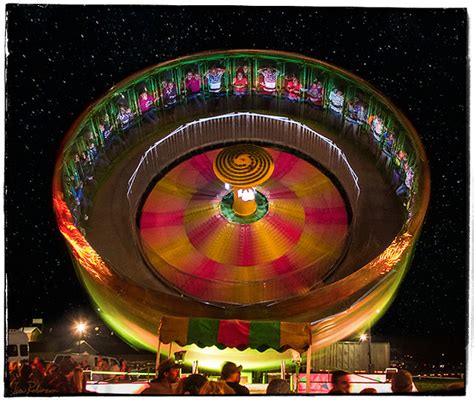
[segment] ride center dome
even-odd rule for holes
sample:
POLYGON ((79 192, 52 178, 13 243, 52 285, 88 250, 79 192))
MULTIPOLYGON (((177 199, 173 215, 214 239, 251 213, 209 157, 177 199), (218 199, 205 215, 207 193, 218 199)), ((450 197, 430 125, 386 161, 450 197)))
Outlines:
MULTIPOLYGON (((121 81, 81 114, 65 136, 56 164, 53 183, 53 203, 59 228, 66 241, 79 278, 104 321, 130 345, 156 352, 160 321, 163 316, 230 320, 310 322, 313 351, 349 337, 376 323, 393 300, 411 261, 416 242, 420 234, 429 199, 429 167, 424 148, 412 124, 382 93, 354 74, 324 62, 303 56, 279 51, 231 50, 199 53, 151 66, 121 81)), ((198 360, 201 367, 217 370, 226 359, 240 362, 247 370, 278 367, 281 360, 294 358, 294 352, 201 348, 194 344, 185 347, 189 361, 198 360)), ((180 346, 172 344, 170 351, 181 350, 180 346)))

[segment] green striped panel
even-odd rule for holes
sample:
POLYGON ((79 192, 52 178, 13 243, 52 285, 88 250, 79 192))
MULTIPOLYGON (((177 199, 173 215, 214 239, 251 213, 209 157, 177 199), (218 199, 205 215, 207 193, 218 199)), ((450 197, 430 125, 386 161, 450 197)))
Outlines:
POLYGON ((249 347, 255 349, 262 351, 266 349, 270 348, 278 350, 280 347, 280 322, 273 322, 251 321, 250 326, 249 347))
POLYGON ((217 343, 217 337, 219 324, 219 320, 205 319, 190 319, 189 322, 187 343, 190 344, 195 343, 198 347, 212 346, 217 343))

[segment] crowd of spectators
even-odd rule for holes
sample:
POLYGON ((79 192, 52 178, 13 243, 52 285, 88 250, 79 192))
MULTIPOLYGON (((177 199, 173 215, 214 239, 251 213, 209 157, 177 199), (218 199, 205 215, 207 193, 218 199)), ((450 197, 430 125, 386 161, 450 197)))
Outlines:
POLYGON ((8 387, 10 395, 53 394, 80 394, 89 393, 86 389, 87 376, 84 375, 82 365, 74 363, 71 359, 64 359, 60 364, 50 363, 46 365, 37 357, 30 363, 26 363, 10 362, 8 366, 8 387))
POLYGON ((10 395, 37 394, 78 394, 93 393, 86 390, 86 385, 88 380, 95 381, 105 381, 110 383, 125 382, 131 381, 131 379, 126 373, 130 372, 127 362, 122 359, 116 364, 110 367, 107 361, 98 355, 95 365, 89 365, 88 359, 78 362, 70 357, 66 357, 58 363, 52 362, 45 364, 39 357, 35 357, 31 362, 21 363, 14 361, 8 363, 8 381, 10 395), (90 370, 98 372, 91 377, 90 370))
POLYGON ((181 366, 171 358, 164 361, 159 365, 157 377, 150 381, 150 386, 141 393, 145 395, 243 395, 249 395, 250 392, 248 388, 240 384, 242 366, 238 366, 232 362, 226 362, 223 366, 221 372, 221 379, 218 381, 208 381, 206 377, 200 374, 195 374, 179 379, 179 375, 181 366))
MULTIPOLYGON (((88 380, 97 381, 105 381, 110 383, 134 381, 128 376, 129 368, 125 360, 120 360, 119 364, 109 368, 107 361, 99 356, 94 367, 90 367, 85 359, 82 363, 76 362, 71 358, 66 358, 58 364, 52 363, 45 364, 42 360, 36 357, 29 363, 10 362, 8 366, 8 383, 9 395, 58 394, 95 394, 86 389, 88 380), (89 370, 99 371, 100 378, 91 378, 89 370)), ((181 365, 170 358, 160 363, 156 377, 149 382, 149 386, 140 393, 144 395, 249 395, 250 391, 246 386, 241 384, 241 377, 242 365, 238 366, 232 362, 224 362, 219 380, 210 380, 202 374, 192 374, 180 378, 181 365)), ((416 391, 411 373, 406 370, 400 370, 393 374, 390 380, 390 389, 392 394, 408 394, 416 391)), ((331 374, 329 395, 341 395, 353 393, 351 389, 351 374, 342 370, 335 370, 331 374)), ((283 379, 272 379, 266 388, 266 395, 288 395, 292 393, 289 382, 283 379)), ((451 383, 444 392, 455 395, 464 393, 464 384, 461 382, 451 383)), ((360 391, 360 394, 377 394, 377 389, 369 386, 360 391)))
MULTIPOLYGON (((238 366, 232 362, 226 362, 221 369, 221 375, 219 380, 209 381, 204 375, 194 374, 178 379, 181 366, 172 359, 168 359, 160 364, 157 377, 150 382, 150 387, 141 392, 146 395, 250 395, 249 389, 240 383, 242 366, 238 366)), ((390 388, 392 394, 408 394, 416 391, 411 373, 406 370, 400 370, 391 377, 390 388)), ((340 395, 351 394, 351 378, 348 372, 340 370, 331 372, 331 388, 328 394, 333 395, 340 395)), ((293 394, 289 382, 283 379, 272 379, 266 389, 266 395, 288 395, 293 394)), ((445 391, 449 393, 461 392, 465 386, 461 383, 452 383, 445 391)), ((360 394, 377 394, 377 389, 369 386, 360 391, 360 394)))

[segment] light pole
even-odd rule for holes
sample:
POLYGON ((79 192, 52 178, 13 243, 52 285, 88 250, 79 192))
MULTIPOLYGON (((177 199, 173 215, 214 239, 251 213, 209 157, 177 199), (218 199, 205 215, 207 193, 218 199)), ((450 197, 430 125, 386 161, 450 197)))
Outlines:
POLYGON ((80 350, 82 338, 87 329, 87 324, 83 322, 79 322, 75 324, 75 330, 79 335, 78 350, 78 354, 80 354, 80 350))
POLYGON ((372 358, 371 341, 372 341, 371 336, 371 326, 369 321, 368 334, 368 351, 369 369, 369 373, 372 373, 373 371, 372 362, 372 358))
POLYGON ((371 336, 371 328, 369 323, 368 332, 366 333, 364 333, 360 335, 360 341, 363 342, 367 341, 368 343, 368 373, 372 373, 372 365, 371 336))
POLYGON ((299 375, 302 362, 302 359, 300 354, 299 353, 293 358, 293 362, 295 365, 295 374, 294 393, 298 394, 299 384, 299 375))

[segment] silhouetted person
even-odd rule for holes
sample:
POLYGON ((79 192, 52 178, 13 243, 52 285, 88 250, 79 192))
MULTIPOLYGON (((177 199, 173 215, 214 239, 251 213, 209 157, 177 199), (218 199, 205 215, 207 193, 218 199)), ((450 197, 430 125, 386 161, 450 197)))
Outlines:
POLYGON ((377 390, 374 388, 365 388, 360 391, 360 394, 377 394, 377 390))
POLYGON ((75 367, 73 371, 73 377, 72 375, 71 381, 72 393, 82 393, 86 392, 85 385, 83 369, 79 367, 75 367))
POLYGON ((150 387, 144 390, 141 394, 146 395, 170 395, 175 394, 174 384, 176 384, 178 380, 179 372, 180 365, 175 363, 174 359, 170 358, 171 359, 167 359, 160 364, 158 368, 158 374, 157 378, 150 381, 150 387))
POLYGON ((230 384, 223 381, 208 381, 210 382, 206 382, 200 390, 199 395, 234 395, 236 394, 235 390, 230 387, 229 385, 230 384))
POLYGON ((11 392, 16 395, 20 394, 27 394, 29 390, 30 386, 30 379, 32 372, 31 368, 29 364, 22 364, 19 370, 19 375, 12 382, 10 386, 11 392))
POLYGON ((465 386, 464 382, 456 382, 448 385, 447 390, 449 395, 465 395, 465 386))
POLYGON ((176 393, 182 395, 198 395, 202 387, 207 383, 207 379, 203 375, 199 374, 191 374, 191 375, 181 380, 178 386, 176 393))
MULTIPOLYGON (((122 359, 121 358, 119 362, 120 368, 120 372, 125 373, 125 372, 129 372, 129 368, 126 360, 122 359)), ((119 380, 123 382, 125 381, 129 381, 130 379, 129 375, 123 374, 119 377, 119 380)))
POLYGON ((232 362, 226 362, 222 368, 221 375, 222 380, 226 382, 228 386, 234 390, 237 395, 250 395, 249 389, 244 386, 240 385, 241 374, 242 366, 236 366, 236 364, 232 362))
POLYGON ((391 388, 393 393, 409 393, 413 392, 413 380, 412 376, 410 372, 406 370, 400 370, 392 376, 391 383, 391 388))
POLYGON ((345 371, 339 370, 335 370, 332 374, 331 378, 332 388, 329 392, 329 394, 348 394, 350 389, 350 379, 349 374, 345 371))
POLYGON ((291 394, 290 387, 289 383, 286 381, 282 379, 273 379, 269 384, 266 390, 266 394, 270 395, 287 394, 291 394))
POLYGON ((74 363, 69 359, 64 359, 60 364, 57 370, 53 372, 51 380, 48 384, 48 389, 52 390, 60 394, 65 394, 73 392, 72 379, 74 372, 74 363))

